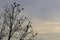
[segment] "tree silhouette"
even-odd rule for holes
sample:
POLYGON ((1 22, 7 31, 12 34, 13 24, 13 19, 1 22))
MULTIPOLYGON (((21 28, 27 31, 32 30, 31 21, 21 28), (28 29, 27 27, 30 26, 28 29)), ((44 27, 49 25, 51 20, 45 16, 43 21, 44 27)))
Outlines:
POLYGON ((33 38, 38 34, 33 31, 31 23, 30 18, 23 15, 22 16, 18 15, 20 14, 23 9, 24 11, 24 8, 21 8, 21 5, 16 3, 15 1, 14 3, 9 6, 10 7, 5 7, 3 15, 4 16, 0 16, 3 18, 3 24, 1 25, 0 36, 0 40, 3 40, 6 36, 8 39, 6 40, 12 40, 10 39, 15 38, 19 40, 31 40, 35 39, 33 38), (16 37, 14 34, 18 33, 17 32, 19 33, 19 37, 16 37), (30 35, 28 39, 27 39, 28 35, 30 35), (26 22, 27 22, 26 24, 25 22, 26 22), (24 22, 25 24, 24 26, 24 22))

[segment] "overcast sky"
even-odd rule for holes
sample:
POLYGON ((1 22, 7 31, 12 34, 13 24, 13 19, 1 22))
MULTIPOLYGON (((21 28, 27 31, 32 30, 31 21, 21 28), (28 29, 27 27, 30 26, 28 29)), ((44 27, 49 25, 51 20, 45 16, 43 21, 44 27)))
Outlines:
MULTIPOLYGON (((22 4, 22 6, 26 9, 24 10, 25 12, 26 13, 30 15, 38 18, 44 20, 57 20, 58 19, 59 21, 60 18, 57 17, 60 17, 60 0, 17 0, 18 1, 17 2, 22 4)), ((1 8, 5 5, 13 2, 16 1, 16 0, 0 0, 0 8, 1 8)))
MULTIPOLYGON (((49 32, 52 31, 50 29, 54 30, 52 28, 55 28, 56 26, 57 28, 60 28, 60 27, 57 27, 57 26, 60 26, 60 0, 17 0, 17 1, 16 0, 0 0, 0 9, 2 9, 5 5, 8 5, 14 2, 14 1, 16 1, 17 3, 20 3, 22 5, 22 7, 24 7, 26 9, 22 13, 26 14, 30 16, 33 18, 33 22, 35 22, 35 23, 33 23, 34 24, 34 26, 37 26, 38 25, 37 29, 38 28, 41 27, 41 25, 44 27, 43 25, 46 25, 46 27, 48 27, 48 29, 47 29, 49 32), (37 23, 37 25, 35 25, 35 23, 37 23), (52 28, 49 28, 49 27, 52 27, 52 28), (53 27, 54 25, 55 27, 53 27), (40 24, 42 24, 40 25, 40 24), (47 23, 47 24, 46 23, 47 23)), ((60 29, 59 32, 60 32, 60 29)), ((52 32, 53 32, 53 31, 52 32)))
MULTIPOLYGON (((15 1, 18 3, 21 3, 22 7, 24 7, 24 9, 25 9, 22 13, 26 14, 32 17, 33 19, 32 20, 34 28, 34 30, 38 31, 38 33, 60 33, 60 0, 16 0, 18 1, 14 0, 0 0, 0 9, 4 7, 4 5, 9 4, 15 1)), ((58 39, 57 38, 57 40, 58 40, 58 39)))

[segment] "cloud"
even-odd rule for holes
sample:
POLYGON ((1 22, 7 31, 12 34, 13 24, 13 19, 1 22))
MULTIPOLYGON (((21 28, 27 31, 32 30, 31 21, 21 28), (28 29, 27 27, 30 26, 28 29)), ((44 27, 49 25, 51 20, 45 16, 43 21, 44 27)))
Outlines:
POLYGON ((56 19, 60 20, 59 17, 60 19, 60 0, 16 0, 18 1, 14 0, 7 0, 3 1, 5 0, 0 0, 0 5, 1 7, 0 8, 6 4, 4 3, 8 4, 14 2, 12 1, 17 1, 15 2, 19 3, 25 8, 24 13, 29 15, 30 16, 36 17, 43 20, 50 20, 48 21, 54 20, 58 20, 56 19), (2 4, 2 5, 1 6, 1 4, 2 4))
POLYGON ((60 18, 59 14, 60 15, 60 3, 59 0, 30 0, 30 1, 29 0, 26 0, 26 1, 21 1, 25 3, 24 5, 25 6, 26 11, 25 10, 26 14, 33 16, 33 17, 36 17, 43 20, 56 20, 57 18, 60 18), (26 3, 25 2, 26 2, 26 3))
MULTIPOLYGON (((21 1, 20 0, 17 0, 18 3, 21 3, 25 9, 26 9, 23 11, 23 13, 36 18, 33 18, 32 22, 33 21, 33 25, 35 30, 37 30, 38 32, 41 32, 41 33, 47 33, 48 32, 48 33, 51 33, 51 32, 60 32, 60 29, 59 29, 60 27, 59 26, 60 26, 60 0, 21 0, 21 1)), ((13 1, 8 0, 8 1, 6 0, 4 1, 4 0, 0 0, 0 5, 2 7, 2 5, 5 5, 5 3, 9 3, 10 2, 10 3, 14 1, 16 1, 16 0, 13 0, 13 1), (1 4, 3 4, 1 5, 1 4)))
POLYGON ((33 18, 32 21, 33 29, 39 33, 60 33, 60 22, 58 21, 59 22, 53 21, 44 21, 39 19, 33 18))

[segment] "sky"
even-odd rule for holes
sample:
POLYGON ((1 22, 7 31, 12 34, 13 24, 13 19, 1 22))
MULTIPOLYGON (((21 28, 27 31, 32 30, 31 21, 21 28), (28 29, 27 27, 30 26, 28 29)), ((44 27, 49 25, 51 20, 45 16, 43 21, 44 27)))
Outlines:
POLYGON ((23 6, 25 10, 22 12, 24 14, 32 17, 32 20, 34 28, 39 29, 37 31, 40 33, 41 30, 41 33, 53 33, 51 32, 56 33, 56 32, 60 33, 60 29, 57 28, 60 28, 59 25, 60 27, 60 0, 0 0, 0 9, 3 9, 5 5, 8 5, 16 1, 16 2, 21 4, 22 6, 22 8, 23 6), (37 25, 36 26, 36 24, 37 24, 37 25), (47 30, 48 30, 48 31, 47 32, 47 30))
MULTIPOLYGON (((33 29, 39 33, 60 33, 60 0, 0 0, 0 9, 4 7, 6 5, 4 4, 9 4, 15 1, 18 3, 21 3, 22 7, 24 7, 25 10, 21 12, 24 14, 32 17, 32 23, 33 29)), ((57 40, 58 40, 58 39, 57 38, 57 40)))

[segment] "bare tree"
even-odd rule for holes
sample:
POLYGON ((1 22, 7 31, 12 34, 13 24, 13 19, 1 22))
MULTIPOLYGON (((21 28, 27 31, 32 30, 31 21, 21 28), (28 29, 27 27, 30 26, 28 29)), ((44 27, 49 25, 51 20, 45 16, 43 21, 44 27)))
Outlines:
MULTIPOLYGON (((3 18, 4 22, 3 20, 3 25, 0 32, 0 40, 3 40, 4 37, 8 36, 8 39, 6 40, 11 40, 11 39, 13 36, 19 40, 26 40, 26 36, 27 38, 29 34, 31 34, 27 40, 33 40, 34 38, 37 34, 38 33, 34 33, 34 31, 30 28, 32 28, 30 18, 27 17, 23 15, 21 16, 20 14, 22 10, 24 10, 24 8, 22 8, 20 4, 17 4, 15 1, 14 3, 7 7, 6 9, 6 6, 3 14, 3 18), (19 34, 19 38, 13 35, 18 32, 19 34), (25 22, 29 22, 27 23, 26 23, 25 22), (26 24, 24 25, 24 23, 26 24), (31 30, 30 31, 30 29, 31 29, 31 30)), ((2 17, 2 16, 1 15, 1 17, 2 17)))

